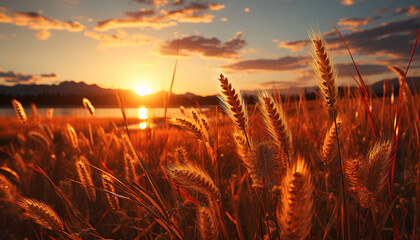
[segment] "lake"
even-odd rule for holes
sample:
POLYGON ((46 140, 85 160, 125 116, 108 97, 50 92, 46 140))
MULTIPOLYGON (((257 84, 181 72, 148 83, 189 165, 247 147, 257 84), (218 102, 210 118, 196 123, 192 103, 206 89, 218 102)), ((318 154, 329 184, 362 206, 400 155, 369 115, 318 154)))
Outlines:
MULTIPOLYGON (((126 108, 126 114, 128 118, 137 118, 141 119, 154 118, 159 118, 164 116, 164 108, 146 108, 145 106, 141 106, 137 108, 126 108)), ((82 107, 83 108, 53 108, 53 116, 62 117, 90 117, 89 113, 86 109, 82 107)), ((95 117, 102 118, 108 118, 122 117, 120 108, 95 108, 95 117)), ((10 117, 17 116, 13 108, 0 108, 0 117, 10 117)), ((177 116, 182 114, 179 108, 168 108, 167 116, 177 116)), ((38 114, 42 116, 46 116, 49 108, 45 108, 39 107, 37 110, 38 114)), ((29 107, 25 107, 26 115, 31 115, 32 111, 29 107)), ((204 112, 210 109, 209 107, 201 108, 204 112)), ((185 110, 188 111, 188 109, 185 110)))

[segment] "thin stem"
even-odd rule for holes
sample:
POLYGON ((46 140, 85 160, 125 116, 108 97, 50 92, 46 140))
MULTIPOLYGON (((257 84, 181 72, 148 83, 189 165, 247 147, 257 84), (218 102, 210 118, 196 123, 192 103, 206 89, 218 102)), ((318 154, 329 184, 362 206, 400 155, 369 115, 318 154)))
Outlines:
POLYGON ((336 137, 338 151, 338 155, 340 164, 341 184, 341 185, 343 193, 344 216, 342 216, 342 220, 344 223, 344 227, 343 232, 344 230, 344 234, 346 237, 348 233, 349 234, 347 227, 348 214, 347 212, 346 193, 345 184, 343 164, 341 156, 341 154, 338 129, 337 125, 336 116, 335 112, 334 105, 332 105, 332 111, 334 120, 336 135, 335 133, 336 137))

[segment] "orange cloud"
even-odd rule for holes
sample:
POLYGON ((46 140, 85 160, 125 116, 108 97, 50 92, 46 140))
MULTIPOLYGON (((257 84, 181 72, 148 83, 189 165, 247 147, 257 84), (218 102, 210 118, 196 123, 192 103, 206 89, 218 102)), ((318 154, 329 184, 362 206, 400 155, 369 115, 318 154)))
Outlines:
POLYGON ((366 18, 351 18, 353 19, 345 18, 341 18, 337 24, 343 26, 349 26, 354 27, 365 26, 371 23, 373 19, 372 17, 368 17, 366 18))
POLYGON ((411 5, 411 6, 403 8, 398 8, 396 9, 396 13, 401 14, 406 14, 408 16, 415 16, 419 14, 420 12, 420 7, 418 6, 411 5))
POLYGON ((160 46, 158 53, 163 56, 176 56, 176 55, 188 57, 194 54, 199 55, 203 57, 214 58, 218 58, 229 59, 241 57, 241 55, 237 52, 241 49, 246 45, 246 41, 243 38, 241 32, 238 32, 233 38, 223 43, 219 39, 215 37, 211 38, 207 38, 200 36, 185 36, 179 39, 168 41, 164 44, 160 46))
POLYGON ((308 44, 307 41, 308 40, 300 40, 296 41, 287 41, 281 42, 281 43, 277 45, 277 47, 282 48, 286 48, 290 50, 290 52, 299 52, 308 44))
POLYGON ((156 6, 158 8, 163 7, 168 4, 168 0, 135 0, 136 2, 146 4, 152 4, 156 6))
POLYGON ((49 31, 45 30, 41 30, 39 31, 34 35, 40 40, 47 40, 51 35, 51 33, 49 31))
POLYGON ((84 31, 84 35, 89 37, 100 41, 99 48, 125 47, 127 46, 132 47, 136 47, 150 42, 150 37, 146 35, 142 34, 134 34, 130 35, 125 32, 126 31, 118 30, 118 33, 113 35, 104 34, 88 31, 84 31))
POLYGON ((354 4, 354 0, 342 0, 341 4, 349 6, 354 4))
POLYGON ((140 28, 142 29, 147 28, 160 29, 176 25, 181 22, 198 23, 209 23, 213 21, 214 15, 205 11, 218 11, 224 8, 225 6, 221 4, 212 4, 193 2, 188 5, 178 9, 172 10, 161 10, 158 12, 148 9, 142 9, 137 12, 125 12, 126 18, 122 19, 110 19, 102 21, 99 21, 95 29, 97 31, 107 31, 111 29, 124 28, 140 28))
POLYGON ((82 31, 85 27, 77 21, 63 21, 49 17, 44 16, 41 12, 21 12, 13 11, 3 7, 0 7, 0 22, 6 23, 10 23, 14 24, 18 26, 25 26, 30 29, 37 30, 65 30, 71 32, 77 32, 82 31))

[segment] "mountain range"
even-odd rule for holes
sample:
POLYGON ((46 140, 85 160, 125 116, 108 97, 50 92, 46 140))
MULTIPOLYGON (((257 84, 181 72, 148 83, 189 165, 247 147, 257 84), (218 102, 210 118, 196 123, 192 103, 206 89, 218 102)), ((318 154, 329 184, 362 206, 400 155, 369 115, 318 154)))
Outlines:
MULTIPOLYGON (((101 87, 96 84, 87 84, 83 82, 65 81, 58 84, 48 85, 43 84, 24 85, 20 84, 12 86, 8 86, 0 85, 0 105, 5 106, 10 106, 11 99, 15 98, 20 101, 28 103, 33 102, 38 105, 53 106, 69 106, 80 105, 80 101, 83 97, 87 97, 96 105, 113 106, 117 105, 116 92, 123 97, 124 102, 128 106, 132 105, 137 106, 140 104, 154 105, 158 106, 163 105, 164 100, 167 96, 167 92, 162 91, 146 96, 142 97, 138 95, 133 91, 129 90, 117 90, 101 87)), ((186 106, 199 104, 202 105, 208 105, 217 104, 217 96, 202 96, 188 92, 183 94, 171 94, 171 105, 177 106, 182 105, 186 106)), ((387 83, 390 89, 392 85, 397 91, 399 84, 397 78, 379 81, 367 86, 371 90, 378 95, 383 95, 384 83, 387 83)), ((315 91, 317 91, 317 87, 310 87, 308 88, 291 88, 287 90, 287 93, 294 95, 300 92, 303 92, 311 94, 315 91)), ((407 82, 410 88, 414 88, 420 80, 420 77, 410 77, 407 82)), ((257 94, 258 90, 244 91, 242 92, 252 100, 252 96, 257 94)))

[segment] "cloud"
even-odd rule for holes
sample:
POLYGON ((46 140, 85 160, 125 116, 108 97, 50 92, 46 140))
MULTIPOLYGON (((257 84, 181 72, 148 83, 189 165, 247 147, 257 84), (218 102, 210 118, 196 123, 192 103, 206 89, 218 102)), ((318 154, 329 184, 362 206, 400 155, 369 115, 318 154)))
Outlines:
POLYGON ((136 47, 150 42, 150 37, 146 35, 138 33, 139 34, 134 34, 130 35, 126 33, 126 32, 122 30, 118 30, 118 33, 116 34, 111 35, 87 31, 84 32, 84 35, 89 37, 100 41, 99 49, 100 48, 123 47, 129 46, 130 47, 136 47))
POLYGON ((287 71, 304 68, 308 67, 310 59, 308 57, 292 56, 285 56, 275 59, 254 59, 239 61, 235 63, 222 66, 223 68, 235 71, 251 70, 252 71, 287 71))
POLYGON ((63 21, 49 17, 44 16, 41 12, 23 12, 13 11, 3 7, 0 7, 0 22, 6 23, 10 23, 14 24, 18 26, 25 26, 30 29, 37 30, 65 30, 71 32, 77 32, 82 31, 85 27, 77 21, 63 21))
POLYGON ((158 8, 163 7, 168 4, 168 0, 135 0, 136 2, 144 4, 154 5, 158 8))
POLYGON ((71 4, 79 4, 79 1, 77 0, 59 0, 57 1, 71 4))
POLYGON ((221 4, 214 4, 191 2, 190 4, 181 8, 173 10, 161 10, 157 13, 155 10, 143 9, 137 12, 125 12, 126 18, 122 19, 110 19, 102 21, 99 21, 95 29, 97 31, 107 31, 111 29, 122 28, 140 28, 142 29, 147 28, 160 29, 176 25, 181 22, 198 23, 209 23, 213 21, 214 15, 205 11, 218 11, 224 8, 225 6, 221 4))
POLYGON ((419 14, 420 12, 420 6, 416 6, 412 5, 404 8, 397 8, 396 11, 397 14, 406 14, 408 16, 415 16, 419 14))
POLYGON ((341 3, 343 5, 349 6, 354 4, 355 3, 354 0, 342 0, 341 3))
POLYGON ((241 32, 238 32, 233 38, 223 43, 222 41, 215 37, 211 38, 207 38, 200 36, 185 36, 180 39, 177 39, 169 41, 160 46, 158 54, 166 56, 176 56, 178 51, 178 56, 190 56, 194 54, 212 58, 223 58, 228 59, 242 57, 237 51, 241 49, 246 45, 246 41, 243 37, 241 32))
MULTIPOLYGON (((346 34, 343 36, 350 48, 353 54, 373 56, 386 56, 394 58, 398 58, 410 56, 413 43, 416 37, 418 28, 420 24, 420 18, 413 17, 411 18, 402 20, 398 20, 386 23, 366 29, 346 34)), ((344 49, 344 46, 340 38, 335 34, 328 34, 327 43, 332 51, 339 51, 344 49)), ((282 42, 279 47, 287 48, 293 51, 298 51, 308 44, 307 40, 299 40, 295 41, 282 42)))
POLYGON ((345 18, 341 18, 337 24, 343 26, 349 26, 354 27, 365 26, 371 23, 373 19, 372 17, 368 17, 366 18, 351 18, 353 19, 345 18))
POLYGON ((375 14, 380 15, 388 12, 389 10, 389 8, 387 7, 383 8, 382 8, 375 10, 375 14))
POLYGON ((19 73, 11 71, 5 72, 0 70, 0 79, 4 80, 8 83, 20 84, 25 83, 37 83, 44 79, 57 79, 58 77, 59 76, 55 73, 45 74, 27 74, 19 73))
POLYGON ((281 48, 285 48, 289 49, 292 53, 295 52, 299 52, 308 44, 307 40, 299 40, 295 41, 284 41, 277 45, 277 47, 281 48))
MULTIPOLYGON (((358 63, 357 66, 360 73, 362 77, 381 74, 386 72, 388 69, 385 65, 373 64, 368 64, 358 63)), ((338 77, 348 77, 357 76, 352 63, 340 63, 336 65, 337 70, 338 69, 339 73, 338 77)))
POLYGON ((41 40, 47 40, 51 35, 51 33, 49 31, 45 30, 41 30, 39 31, 35 34, 38 39, 41 40))

